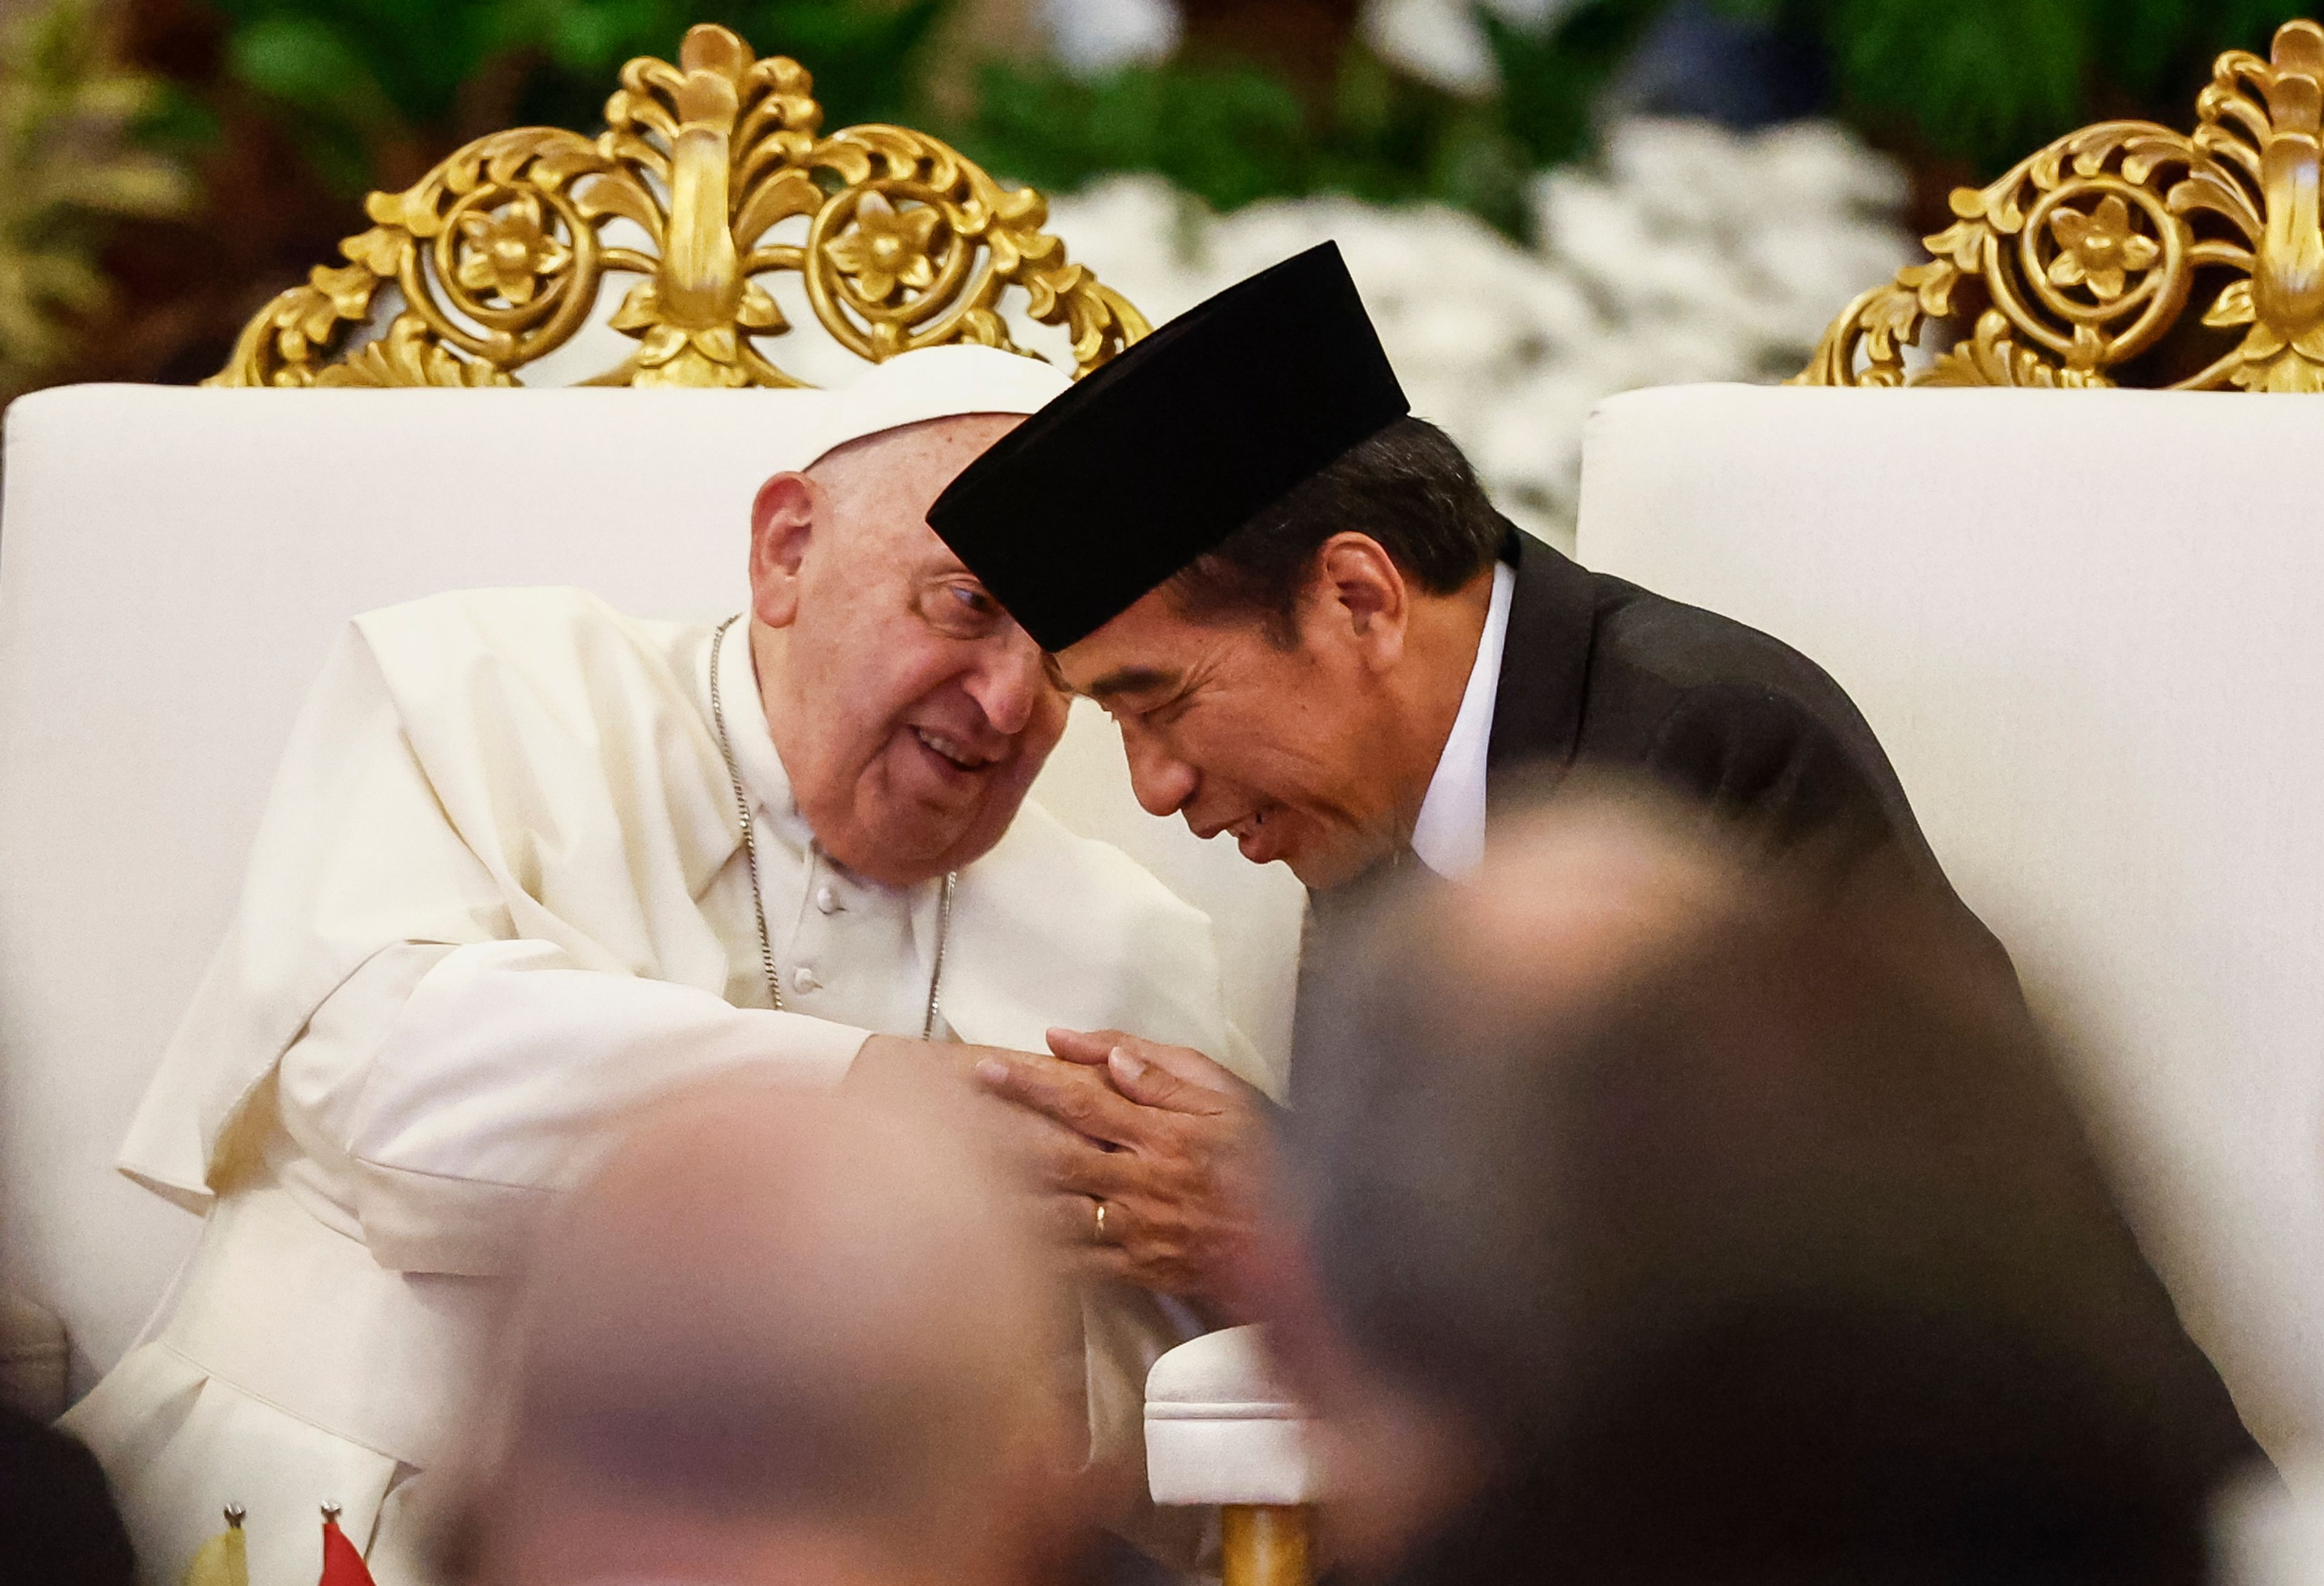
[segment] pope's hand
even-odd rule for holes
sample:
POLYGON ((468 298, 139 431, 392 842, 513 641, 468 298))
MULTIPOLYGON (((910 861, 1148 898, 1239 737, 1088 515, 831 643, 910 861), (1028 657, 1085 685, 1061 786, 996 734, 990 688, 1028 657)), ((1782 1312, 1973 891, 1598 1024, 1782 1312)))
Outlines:
MULTIPOLYGON (((978 1069, 986 1062, 1046 1063, 1063 1067, 1056 1058, 1001 1048, 873 1034, 862 1044, 845 1080, 846 1088, 878 1101, 916 1108, 951 1110, 964 1127, 981 1139, 1015 1182, 1027 1183, 1045 1196, 1049 1166, 1058 1157, 1084 1144, 1080 1138, 1038 1112, 1004 1102, 977 1083, 978 1069)), ((1044 1203, 1034 1213, 1045 1220, 1051 1209, 1044 1203)))
POLYGON ((917 1098, 927 1094, 931 1084, 959 1083, 970 1080, 978 1060, 1000 1049, 876 1034, 864 1040, 844 1080, 848 1089, 877 1097, 917 1098))
POLYGON ((1068 1142, 1042 1153, 1052 1226, 1101 1272, 1152 1289, 1203 1302, 1231 1319, 1240 1314, 1233 1281, 1256 1228, 1267 1171, 1267 1139, 1258 1092, 1200 1053, 1114 1031, 1057 1031, 1047 1033, 1054 1057, 988 1050, 974 1063, 975 1076, 991 1093, 1073 1131, 1068 1142), (1100 1203, 1106 1210, 1102 1231, 1096 1213, 1100 1203))

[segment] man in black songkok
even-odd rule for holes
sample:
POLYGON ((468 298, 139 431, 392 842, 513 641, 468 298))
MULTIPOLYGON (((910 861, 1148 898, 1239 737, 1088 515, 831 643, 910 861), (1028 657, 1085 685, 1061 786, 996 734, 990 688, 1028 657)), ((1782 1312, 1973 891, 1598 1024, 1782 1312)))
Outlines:
MULTIPOLYGON (((1052 657, 1064 682, 1105 706, 1120 724, 1139 802, 1155 816, 1180 815, 1200 836, 1229 832, 1253 862, 1285 862, 1317 895, 1306 971, 1330 961, 1350 902, 1400 870, 1459 880, 1481 862, 1487 817, 1514 782, 1555 781, 1583 767, 1615 768, 1661 786, 1695 816, 1765 851, 1813 846, 1841 867, 1876 859, 1930 889, 2015 997, 2007 960, 1946 886, 1879 742, 1844 692, 1812 661, 1765 633, 1581 567, 1498 513, 1456 446, 1410 410, 1335 247, 1327 244, 1239 284, 1162 328, 1059 397, 973 463, 934 504, 929 523, 1052 657)), ((1231 1203, 1232 1185, 1246 1185, 1256 1103, 1205 1058, 1113 1031, 1051 1040, 1088 1074, 993 1063, 984 1083, 1111 1148, 1061 1153, 1051 1179, 1059 1194, 1100 1200, 1128 1278, 1215 1297, 1252 1213, 1231 1203)))
POLYGON ((930 512, 935 530, 1056 660, 1065 680, 1120 722, 1140 802, 1208 835, 1228 831, 1252 862, 1283 861, 1313 889, 1330 889, 1413 856, 1441 876, 1465 873, 1480 855, 1490 780, 1518 768, 1605 763, 1643 770, 1682 796, 1784 846, 1831 826, 1927 856, 1907 801, 1876 738, 1841 689, 1812 663, 1766 634, 1584 569, 1517 530, 1494 509, 1457 447, 1410 409, 1333 244, 1327 244, 1240 283, 1167 326, 1051 403, 964 471, 930 512))

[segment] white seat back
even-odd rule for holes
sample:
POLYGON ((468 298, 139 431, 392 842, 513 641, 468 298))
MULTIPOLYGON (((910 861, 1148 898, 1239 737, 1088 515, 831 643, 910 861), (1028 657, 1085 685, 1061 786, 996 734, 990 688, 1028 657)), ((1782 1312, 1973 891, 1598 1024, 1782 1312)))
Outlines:
POLYGON ((2134 1220, 2196 1337, 2218 1363, 2253 1429, 2274 1452, 2324 1434, 2324 513, 2310 462, 2324 447, 2324 404, 2301 400, 2151 392, 1869 392, 1706 386, 1638 392, 1601 407, 1588 433, 1579 547, 1586 563, 1771 631, 1821 662, 1854 696, 1886 744, 1934 847, 1962 895, 2010 947, 2037 1011, 2060 1033, 2134 1220))
MULTIPOLYGON (((0 529, 0 1279, 60 1313, 73 1339, 78 1387, 124 1349, 191 1240, 194 1222, 110 1171, 122 1129, 231 911, 257 815, 296 706, 337 627, 352 613, 450 587, 550 584, 582 585, 641 616, 711 616, 742 606, 749 502, 817 394, 795 392, 523 391, 218 392, 118 386, 53 390, 9 410, 0 529)), ((1084 706, 1035 795, 1071 826, 1124 846, 1217 920, 1232 1001, 1261 1051, 1283 1059, 1303 894, 1280 866, 1265 872, 1136 808, 1111 725, 1084 706)))

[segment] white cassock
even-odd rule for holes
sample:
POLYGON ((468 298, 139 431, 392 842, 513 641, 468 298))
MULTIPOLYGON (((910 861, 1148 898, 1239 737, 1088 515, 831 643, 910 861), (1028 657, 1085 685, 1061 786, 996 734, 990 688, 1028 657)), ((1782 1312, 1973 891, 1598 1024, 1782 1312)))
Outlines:
MULTIPOLYGON (((495 1300, 546 1198, 583 1172, 611 1120, 641 1099, 706 1074, 748 1069, 810 1089, 835 1085, 868 1032, 919 1036, 935 965, 940 882, 901 892, 853 878, 817 852, 769 735, 741 624, 724 645, 721 691, 737 765, 754 808, 761 885, 788 1011, 768 1006, 737 808, 709 709, 712 628, 628 619, 587 593, 560 588, 445 595, 355 620, 302 711, 261 827, 239 915, 134 1121, 121 1164, 136 1179, 208 1218, 171 1315, 65 1417, 108 1469, 150 1581, 172 1586, 228 1502, 245 1507, 254 1582, 297 1581, 318 1564, 318 1505, 335 1502, 384 1586, 422 1586, 415 1548, 427 1480, 456 1436, 495 1300)), ((1268 1076, 1224 1011, 1209 921, 1114 849, 1071 834, 1029 800, 996 849, 960 871, 941 973, 940 1037, 1038 1051, 1048 1027, 1123 1028, 1217 1055, 1256 1084, 1268 1076)), ((1082 1299, 1091 1454, 1142 1499, 1141 1390, 1151 1359, 1190 1333, 1180 1311, 1140 1289, 1096 1285, 1082 1299)), ((1139 1509, 1119 1527, 1159 1555, 1191 1563, 1193 1516, 1139 1509)))

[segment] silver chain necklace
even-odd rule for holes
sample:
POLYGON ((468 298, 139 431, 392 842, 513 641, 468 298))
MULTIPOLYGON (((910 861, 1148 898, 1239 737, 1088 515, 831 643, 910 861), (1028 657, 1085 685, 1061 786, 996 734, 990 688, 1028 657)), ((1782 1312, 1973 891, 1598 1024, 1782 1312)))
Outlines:
MULTIPOLYGON (((724 717, 720 678, 723 646, 728 632, 742 616, 739 613, 724 621, 715 632, 710 659, 710 700, 715 726, 740 819, 763 974, 771 1007, 779 1012, 784 1007, 764 904, 756 851, 754 814, 744 787, 724 717)), ((932 1040, 939 1015, 942 982, 957 877, 956 871, 943 877, 935 953, 921 1038, 932 1040)))

